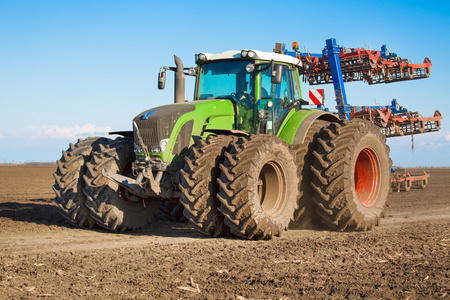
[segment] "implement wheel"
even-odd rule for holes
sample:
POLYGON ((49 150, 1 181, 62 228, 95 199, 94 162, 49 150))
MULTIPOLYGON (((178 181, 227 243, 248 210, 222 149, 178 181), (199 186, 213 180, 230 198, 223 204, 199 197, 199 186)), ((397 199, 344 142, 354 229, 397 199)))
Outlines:
POLYGON ((406 180, 402 182, 401 185, 401 190, 406 192, 410 191, 411 187, 411 182, 410 180, 406 180))
POLYGON ((420 180, 419 184, 419 188, 422 189, 426 188, 426 187, 428 183, 428 179, 426 178, 422 180, 420 180))
POLYGON ((91 160, 87 165, 87 172, 84 178, 86 186, 83 190, 87 198, 86 203, 87 207, 91 210, 91 216, 96 220, 97 224, 109 230, 116 231, 122 231, 133 230, 144 227, 150 223, 156 213, 161 202, 161 198, 140 198, 132 194, 113 181, 103 175, 103 171, 109 174, 121 174, 128 177, 132 177, 131 164, 135 159, 133 140, 128 138, 119 138, 113 141, 109 140, 105 143, 100 144, 96 151, 93 151, 91 160))
POLYGON ((298 185, 297 170, 292 149, 278 137, 266 135, 243 137, 231 143, 229 151, 225 153, 225 161, 220 167, 222 172, 219 180, 220 190, 218 197, 221 203, 220 210, 225 217, 225 222, 230 228, 231 233, 247 239, 267 239, 280 235, 282 231, 287 229, 289 222, 293 219, 293 215, 297 207, 298 194, 298 185))
POLYGON ((319 139, 319 145, 314 154, 316 158, 312 170, 315 176, 312 182, 312 186, 316 192, 314 198, 318 206, 318 213, 325 225, 334 230, 368 230, 378 224, 385 208, 390 186, 390 169, 389 148, 385 142, 385 138, 378 127, 369 122, 361 121, 353 121, 341 123, 333 123, 324 131, 319 139))

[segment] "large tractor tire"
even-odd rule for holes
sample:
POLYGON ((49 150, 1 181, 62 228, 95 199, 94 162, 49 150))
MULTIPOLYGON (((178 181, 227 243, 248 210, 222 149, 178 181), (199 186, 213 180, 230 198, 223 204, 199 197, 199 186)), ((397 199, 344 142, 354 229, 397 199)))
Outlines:
POLYGON ((86 198, 82 190, 85 184, 83 177, 86 171, 85 163, 89 161, 93 145, 102 140, 102 138, 96 137, 90 137, 84 140, 80 139, 74 145, 72 142, 67 150, 63 150, 61 159, 57 161, 57 168, 53 175, 55 179, 55 183, 53 189, 56 195, 54 201, 58 206, 59 212, 65 219, 69 223, 75 226, 83 228, 92 228, 95 224, 95 220, 90 215, 90 210, 86 207, 85 202, 86 198))
POLYGON ((295 154, 295 159, 297 167, 297 176, 299 179, 299 193, 298 208, 295 213, 293 223, 292 221, 289 228, 298 229, 317 229, 323 227, 323 225, 316 211, 317 206, 313 199, 314 191, 311 186, 313 175, 311 171, 311 167, 314 161, 313 151, 317 148, 317 139, 322 129, 328 126, 329 122, 321 120, 316 120, 310 126, 302 144, 293 145, 293 149, 295 154))
POLYGON ((211 236, 223 236, 229 234, 229 229, 224 223, 224 218, 218 209, 220 202, 217 197, 219 186, 217 180, 220 175, 220 170, 219 166, 224 160, 224 154, 233 138, 226 136, 216 136, 206 140, 201 139, 196 145, 192 147, 190 155, 186 159, 185 169, 181 171, 182 177, 180 188, 183 194, 180 198, 180 202, 185 208, 184 213, 185 217, 201 232, 211 236))
POLYGON ((232 234, 248 239, 268 239, 280 235, 282 231, 287 229, 297 207, 299 179, 297 177, 297 167, 295 163, 294 154, 290 147, 278 137, 266 135, 260 135, 240 138, 230 143, 230 150, 225 153, 225 161, 220 166, 222 172, 219 179, 220 191, 218 195, 221 205, 219 209, 225 217, 225 224, 229 227, 232 234))
POLYGON ((132 194, 115 182, 105 177, 105 175, 120 174, 132 178, 131 165, 135 158, 133 140, 128 138, 119 138, 113 141, 110 140, 101 145, 93 152, 91 161, 87 163, 87 171, 84 177, 86 185, 83 190, 86 196, 86 205, 91 211, 90 215, 96 220, 97 224, 109 230, 122 232, 129 230, 133 231, 146 226, 150 223, 156 213, 161 202, 161 198, 151 198, 143 199, 132 194))
POLYGON ((318 206, 317 211, 328 228, 341 231, 348 230, 369 230, 379 223, 385 208, 390 186, 390 166, 389 149, 379 128, 370 122, 364 121, 351 121, 340 123, 331 123, 322 133, 318 140, 319 144, 317 149, 314 153, 315 159, 312 169, 314 176, 312 183, 315 193, 314 199, 318 206))

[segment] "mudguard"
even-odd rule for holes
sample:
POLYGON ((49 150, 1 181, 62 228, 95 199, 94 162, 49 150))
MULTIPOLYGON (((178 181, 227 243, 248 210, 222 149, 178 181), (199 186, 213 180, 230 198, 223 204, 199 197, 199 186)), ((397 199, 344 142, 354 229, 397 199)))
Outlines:
POLYGON ((336 122, 340 120, 338 116, 335 114, 316 109, 300 109, 289 114, 283 124, 278 133, 279 137, 290 145, 294 145, 303 143, 308 130, 313 122, 318 119, 324 120, 332 122, 336 122))

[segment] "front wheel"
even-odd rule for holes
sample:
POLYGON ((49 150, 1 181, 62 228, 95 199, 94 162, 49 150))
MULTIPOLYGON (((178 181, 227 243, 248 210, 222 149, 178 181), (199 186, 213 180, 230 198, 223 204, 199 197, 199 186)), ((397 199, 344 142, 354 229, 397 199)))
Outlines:
POLYGON ((87 165, 87 172, 84 178, 86 186, 83 190, 86 196, 86 205, 91 211, 90 215, 96 220, 97 224, 109 230, 116 231, 120 231, 133 230, 144 227, 150 223, 156 213, 161 202, 161 198, 140 198, 130 193, 113 181, 104 176, 104 172, 111 174, 121 174, 132 178, 131 165, 135 158, 133 140, 126 138, 119 138, 100 145, 92 154, 92 159, 87 165))
POLYGON ((230 151, 225 152, 225 161, 220 166, 222 172, 218 181, 220 188, 218 196, 221 204, 219 209, 225 217, 225 222, 232 234, 249 239, 268 239, 280 235, 282 231, 287 229, 297 207, 298 187, 297 169, 293 153, 289 146, 278 137, 266 135, 244 137, 230 143, 230 151))
POLYGON ((224 218, 218 209, 220 203, 217 197, 219 188, 217 180, 220 175, 220 170, 219 166, 224 160, 224 153, 228 147, 233 138, 228 136, 216 136, 210 137, 206 140, 200 139, 198 143, 192 147, 190 155, 185 158, 186 162, 184 169, 181 170, 182 180, 180 184, 180 188, 182 192, 180 199, 180 203, 185 207, 184 214, 187 219, 202 233, 213 236, 223 236, 227 235, 229 231, 228 227, 224 224, 224 218))
POLYGON ((339 230, 367 230, 378 224, 385 208, 390 186, 390 169, 389 148, 385 142, 385 138, 381 133, 380 129, 370 122, 362 121, 332 123, 322 133, 318 141, 319 146, 314 153, 315 159, 312 170, 315 175, 311 185, 315 191, 314 200, 317 204, 317 210, 325 225, 332 229, 339 230))
POLYGON ((82 191, 85 185, 83 176, 86 172, 86 164, 90 159, 92 148, 97 144, 105 139, 97 137, 89 137, 84 140, 80 139, 74 145, 72 142, 67 150, 63 150, 61 159, 57 161, 57 168, 53 175, 55 182, 53 189, 56 195, 54 201, 58 206, 59 212, 69 224, 83 228, 92 228, 95 224, 95 220, 90 217, 90 212, 85 203, 86 198, 82 191))

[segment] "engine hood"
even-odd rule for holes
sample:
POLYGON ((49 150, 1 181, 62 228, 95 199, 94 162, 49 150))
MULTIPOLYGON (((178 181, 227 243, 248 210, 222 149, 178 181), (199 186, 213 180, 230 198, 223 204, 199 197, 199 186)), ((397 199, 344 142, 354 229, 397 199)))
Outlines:
MULTIPOLYGON (((204 101, 195 101, 178 104, 174 104, 166 105, 147 110, 136 116, 133 121, 135 122, 144 143, 150 152, 150 156, 158 156, 165 162, 169 162, 175 160, 179 160, 181 156, 185 156, 191 145, 201 138, 205 138, 212 133, 207 130, 233 130, 235 126, 235 113, 233 105, 230 100, 206 100, 204 101), (165 140, 166 146, 164 150, 159 153, 154 151, 163 140, 165 140)), ((138 140, 136 129, 134 129, 134 140, 138 140)))

